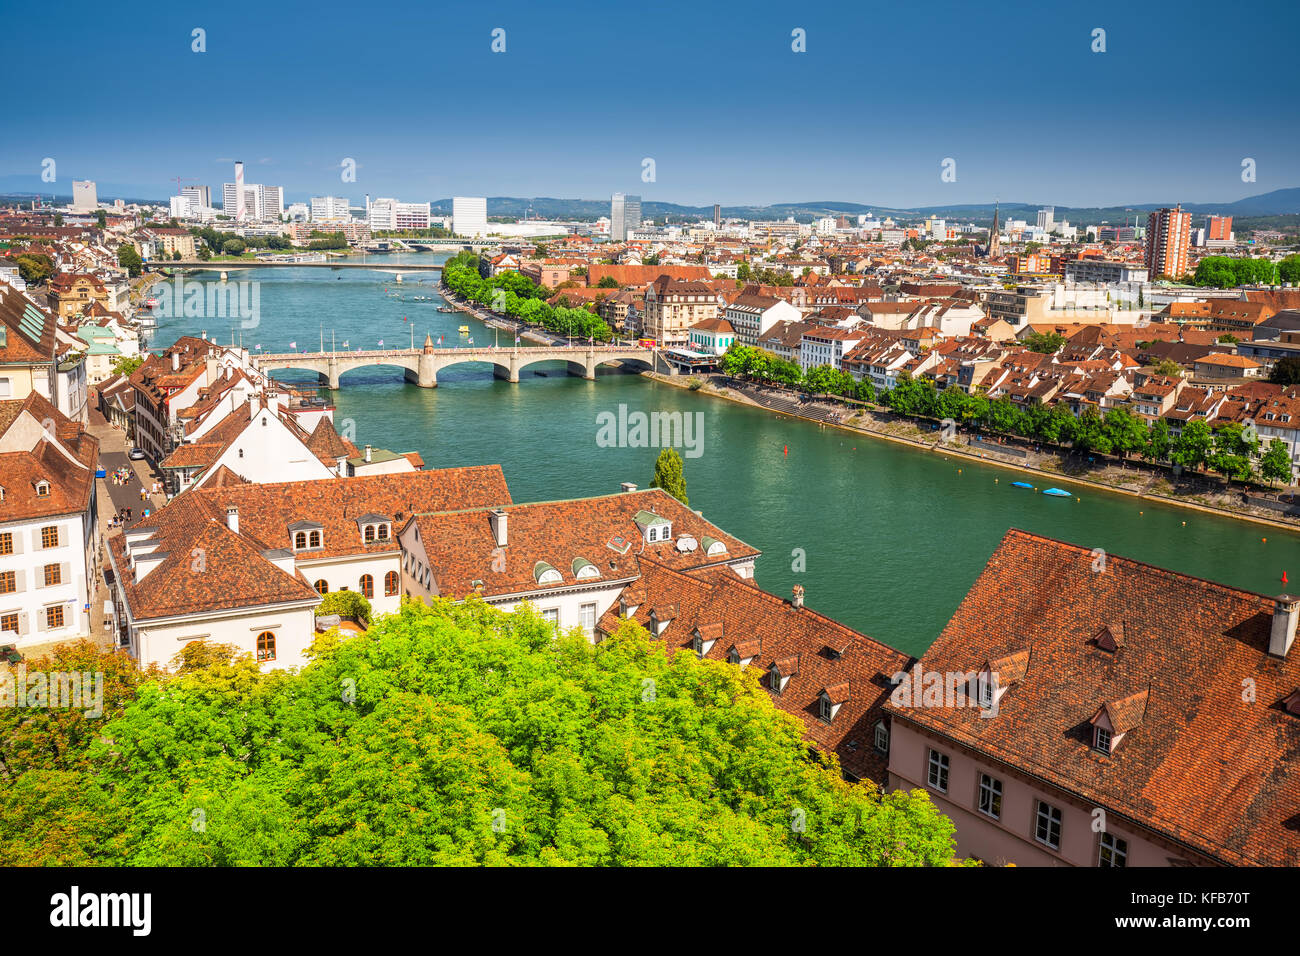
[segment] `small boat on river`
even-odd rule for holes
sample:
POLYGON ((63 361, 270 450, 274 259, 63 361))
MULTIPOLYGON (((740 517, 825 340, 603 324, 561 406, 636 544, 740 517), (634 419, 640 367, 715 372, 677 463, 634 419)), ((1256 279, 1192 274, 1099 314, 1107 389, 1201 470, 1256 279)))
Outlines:
POLYGON ((1068 491, 1057 488, 1050 488, 1043 491, 1043 494, 1056 497, 1071 497, 1072 493, 1068 491))
POLYGON ((1033 489, 1033 485, 1027 482, 1020 481, 1016 481, 1011 483, 1013 487, 1022 488, 1033 489))

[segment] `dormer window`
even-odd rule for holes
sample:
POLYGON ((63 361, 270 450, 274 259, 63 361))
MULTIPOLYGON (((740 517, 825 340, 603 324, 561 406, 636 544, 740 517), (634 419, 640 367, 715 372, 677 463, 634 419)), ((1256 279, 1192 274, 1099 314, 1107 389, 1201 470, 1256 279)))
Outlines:
POLYGON ((549 564, 543 561, 538 561, 535 566, 534 571, 534 577, 537 584, 542 585, 553 585, 562 583, 562 576, 560 572, 549 564))
POLYGON ((873 745, 875 750, 882 755, 886 755, 889 753, 890 739, 890 733, 888 724, 882 720, 875 723, 874 732, 873 745))
POLYGON ((704 643, 698 631, 696 631, 692 638, 692 648, 697 655, 702 658, 704 655, 704 643))
POLYGON ((295 522, 289 525, 290 538, 294 551, 300 551, 318 549, 322 547, 322 529, 318 523, 304 520, 295 522))
POLYGON ((828 698, 824 694, 819 697, 819 718, 825 722, 830 723, 833 716, 833 706, 828 698))
POLYGON ((767 675, 767 684, 769 689, 779 694, 781 691, 783 684, 782 676, 776 664, 770 666, 767 675))
POLYGON ((1109 754, 1111 752, 1112 736, 1111 732, 1103 727, 1098 726, 1094 728, 1094 749, 1100 752, 1109 754))
POLYGON ((364 528, 363 539, 366 544, 374 543, 376 536, 375 525, 367 525, 364 528))
POLYGON ((50 486, 49 482, 43 480, 36 483, 35 489, 36 493, 36 496, 41 498, 48 497, 50 493, 50 486))

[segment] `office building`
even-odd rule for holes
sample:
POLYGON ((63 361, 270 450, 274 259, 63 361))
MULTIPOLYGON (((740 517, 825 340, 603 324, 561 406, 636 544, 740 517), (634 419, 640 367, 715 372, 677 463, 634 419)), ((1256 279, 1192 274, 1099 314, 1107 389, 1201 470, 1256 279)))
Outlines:
POLYGON ((196 207, 200 209, 206 208, 210 208, 212 204, 210 187, 205 185, 200 186, 189 186, 183 187, 180 191, 181 196, 193 200, 196 207))
POLYGON ((470 237, 487 236, 486 197, 453 197, 453 229, 456 235, 470 237))
POLYGON ((611 200, 611 223, 610 236, 613 241, 626 241, 629 237, 641 225, 641 200, 639 196, 626 195, 622 193, 614 193, 611 200))
POLYGON ((72 212, 92 212, 98 208, 96 185, 95 181, 73 181, 72 212))

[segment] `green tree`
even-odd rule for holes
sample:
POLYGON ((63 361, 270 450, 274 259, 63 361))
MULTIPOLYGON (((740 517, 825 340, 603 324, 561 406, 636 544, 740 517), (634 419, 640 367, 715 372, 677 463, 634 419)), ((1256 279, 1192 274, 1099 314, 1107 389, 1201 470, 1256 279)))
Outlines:
POLYGON ((17 264, 20 275, 27 284, 37 284, 46 280, 54 273, 54 264, 52 259, 44 254, 28 253, 21 253, 13 261, 17 264))
POLYGON ((1144 419, 1135 415, 1127 408, 1120 406, 1109 410, 1104 417, 1104 429, 1111 446, 1112 451, 1124 460, 1129 454, 1141 452, 1147 445, 1148 427, 1144 419))
POLYGON ((338 615, 364 623, 370 621, 372 616, 371 604, 359 591, 332 591, 323 596, 315 612, 317 616, 338 615))
POLYGON ((102 229, 106 228, 106 212, 101 209, 96 211, 95 215, 98 227, 102 229))
POLYGON ((1258 439, 1253 429, 1246 430, 1241 424, 1233 422, 1225 425, 1213 433, 1213 449, 1208 458, 1208 464, 1215 471, 1223 475, 1230 484, 1233 479, 1248 480, 1252 473, 1252 458, 1258 448, 1258 439))
POLYGON ((68 746, 75 758, 56 757, 42 730, 32 730, 34 762, 0 776, 0 859, 9 864, 152 865, 494 865, 796 866, 949 865, 954 851, 954 829, 920 790, 883 794, 875 785, 845 782, 834 757, 810 754, 801 721, 776 709, 755 672, 683 652, 670 654, 632 621, 595 646, 580 633, 559 634, 529 604, 508 615, 473 599, 465 604, 409 602, 359 636, 321 635, 301 673, 263 672, 246 656, 230 661, 217 647, 180 673, 145 676, 87 736, 68 746), (790 827, 794 810, 804 826, 790 827))
POLYGON ((601 288, 618 288, 619 284, 617 280, 611 276, 603 276, 596 287, 601 288))
POLYGON ((1064 346, 1067 340, 1065 336, 1055 332, 1049 333, 1033 332, 1023 338, 1022 344, 1031 351, 1044 354, 1054 354, 1064 346))
POLYGON ((1171 463, 1195 470, 1200 468, 1208 461, 1213 445, 1213 436, 1208 423, 1201 419, 1194 419, 1185 424, 1173 443, 1170 454, 1171 463))
POLYGON ((1291 454, 1285 442, 1276 438, 1271 441, 1260 462, 1260 473, 1262 477, 1269 481, 1270 485, 1277 481, 1282 481, 1290 485, 1292 478, 1292 465, 1291 454))
POLYGON ((671 448, 663 448, 657 458, 650 487, 665 490, 684 505, 689 505, 686 489, 683 460, 678 452, 671 448))
POLYGON ((1170 359, 1164 359, 1154 366, 1153 372, 1157 375, 1173 378, 1181 378, 1183 374, 1184 370, 1182 366, 1170 359))
POLYGON ((1113 448, 1113 443, 1102 419, 1095 409, 1088 407, 1078 417, 1072 430, 1071 439, 1075 450, 1085 453, 1109 454, 1113 448))
POLYGON ((117 359, 113 364, 112 369, 113 374, 120 374, 129 376, 144 363, 145 359, 141 356, 135 356, 131 357, 123 356, 117 359))
POLYGON ((126 242, 120 246, 118 253, 118 264, 127 270, 129 275, 133 277, 139 276, 142 270, 143 263, 140 256, 135 247, 126 242))
POLYGON ((1168 422, 1162 418, 1152 423, 1148 429, 1146 447, 1141 451, 1144 458, 1154 461, 1168 460, 1172 446, 1171 434, 1168 422))
POLYGON ((1300 384, 1300 358, 1287 356, 1276 361, 1270 371, 1268 379, 1272 383, 1284 385, 1300 384))

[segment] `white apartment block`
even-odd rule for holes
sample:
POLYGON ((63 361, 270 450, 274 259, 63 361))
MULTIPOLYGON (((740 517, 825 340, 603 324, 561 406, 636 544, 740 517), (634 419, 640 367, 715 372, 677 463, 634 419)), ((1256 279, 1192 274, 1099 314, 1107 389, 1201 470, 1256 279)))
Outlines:
POLYGON ((485 197, 453 197, 453 230, 457 236, 474 237, 487 236, 488 229, 485 197))

